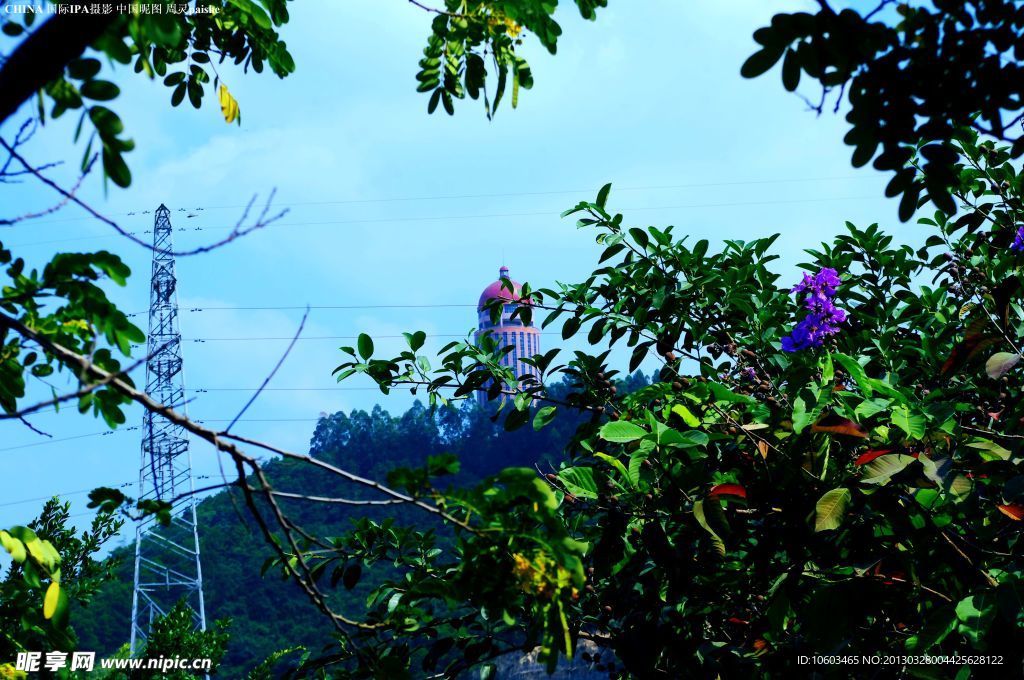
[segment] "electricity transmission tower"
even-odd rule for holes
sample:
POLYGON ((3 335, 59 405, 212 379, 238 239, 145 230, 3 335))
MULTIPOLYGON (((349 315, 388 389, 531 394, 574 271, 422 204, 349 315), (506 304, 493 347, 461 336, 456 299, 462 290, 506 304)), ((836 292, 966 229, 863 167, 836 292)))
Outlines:
MULTIPOLYGON (((195 628, 206 629, 194 489, 188 438, 184 428, 146 410, 144 416, 138 496, 142 500, 159 500, 173 503, 170 524, 164 527, 152 514, 137 524, 134 584, 130 641, 132 654, 136 652, 147 637, 153 621, 167 612, 183 597, 192 610, 195 628)), ((162 205, 155 211, 146 375, 146 392, 159 402, 183 413, 185 407, 175 270, 169 209, 162 205)))

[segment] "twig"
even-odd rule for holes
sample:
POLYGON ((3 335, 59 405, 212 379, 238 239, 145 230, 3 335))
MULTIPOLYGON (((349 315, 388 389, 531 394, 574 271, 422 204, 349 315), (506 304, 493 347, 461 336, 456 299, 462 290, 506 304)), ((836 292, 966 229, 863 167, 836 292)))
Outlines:
POLYGON ((418 8, 430 13, 456 18, 467 18, 466 14, 455 13, 431 7, 417 0, 408 0, 408 2, 418 8))
MULTIPOLYGON (((117 233, 131 241, 151 251, 155 248, 152 244, 145 242, 126 230, 109 218, 101 214, 84 202, 45 176, 37 169, 30 164, 5 140, 0 137, 0 145, 29 172, 42 182, 72 203, 77 205, 101 222, 113 228, 117 233)), ((246 227, 244 223, 256 199, 255 195, 248 203, 240 219, 227 237, 211 244, 184 251, 173 251, 169 254, 177 257, 190 256, 210 252, 254 231, 262 229, 287 214, 287 209, 280 210, 273 217, 267 218, 276 190, 272 190, 259 217, 253 225, 246 227)))
MULTIPOLYGON (((20 415, 14 416, 18 418, 25 426, 35 433, 48 438, 52 438, 52 435, 37 428, 28 421, 27 419, 20 415)), ((13 417, 11 416, 4 416, 7 417, 13 417)))
POLYGON ((372 506, 402 504, 408 503, 407 501, 396 499, 370 500, 341 498, 337 497, 326 497, 279 491, 272 491, 273 495, 278 497, 322 503, 331 504, 337 504, 357 506, 372 506))
MULTIPOLYGON (((86 176, 90 173, 99 154, 93 154, 75 183, 64 197, 58 202, 43 210, 26 214, 12 218, 0 218, 0 226, 10 226, 20 222, 50 215, 62 209, 69 203, 80 188, 86 176)), ((40 171, 60 165, 57 163, 49 163, 35 169, 40 171)), ((15 176, 23 174, 36 174, 26 170, 13 173, 8 173, 4 176, 15 176)))
POLYGON ((112 380, 123 378, 136 368, 150 359, 164 349, 165 345, 156 352, 138 360, 120 372, 109 374, 109 379, 105 379, 92 383, 87 384, 75 392, 62 395, 49 399, 10 413, 0 414, 0 420, 13 419, 23 419, 23 417, 61 403, 82 397, 102 387, 109 385, 112 380))
POLYGON ((306 454, 299 454, 262 442, 238 435, 226 433, 220 433, 224 438, 259 447, 283 457, 302 461, 324 470, 328 471, 347 480, 373 489, 400 501, 414 505, 470 532, 480 534, 479 530, 465 522, 456 518, 438 507, 392 489, 373 480, 365 478, 306 454))
POLYGON ((223 431, 223 434, 227 434, 255 401, 273 378, 293 349, 303 330, 309 314, 309 307, 307 306, 298 328, 291 341, 271 371, 265 378, 262 383, 230 423, 223 431))

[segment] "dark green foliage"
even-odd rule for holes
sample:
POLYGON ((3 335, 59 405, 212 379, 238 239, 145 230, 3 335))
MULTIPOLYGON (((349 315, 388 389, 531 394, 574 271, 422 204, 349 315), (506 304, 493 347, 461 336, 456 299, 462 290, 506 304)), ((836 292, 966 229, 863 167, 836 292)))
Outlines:
POLYGON ((901 197, 900 219, 910 219, 924 195, 945 212, 954 213, 956 204, 951 192, 957 184, 955 137, 960 129, 969 126, 1012 143, 1011 155, 1016 158, 1024 152, 1024 137, 1019 130, 1024 92, 1019 59, 1024 42, 1024 7, 1014 0, 943 0, 935 2, 894 2, 883 0, 870 6, 835 9, 823 1, 816 12, 780 13, 753 35, 760 48, 744 64, 740 72, 746 77, 758 77, 782 60, 781 79, 786 90, 797 90, 803 73, 822 87, 821 100, 815 107, 820 113, 829 102, 830 93, 838 90, 835 107, 838 112, 844 92, 848 95, 850 129, 844 140, 854 148, 852 162, 857 168, 873 161, 873 167, 893 174, 885 194, 901 197), (917 152, 928 169, 924 176, 917 175, 909 163, 917 152))
POLYGON ((410 384, 435 396, 458 385, 457 394, 483 373, 519 395, 502 402, 506 425, 528 422, 531 402, 573 406, 585 414, 555 474, 533 475, 549 483, 558 508, 550 515, 541 498, 522 491, 516 499, 500 475, 481 486, 439 491, 428 483, 421 495, 448 509, 468 509, 469 527, 450 520, 453 556, 486 563, 486 572, 454 566, 446 557, 404 566, 404 577, 388 584, 406 608, 393 618, 368 616, 410 645, 418 639, 399 616, 412 616, 439 636, 459 637, 457 625, 487 639, 483 653, 457 648, 463 665, 479 665, 515 632, 538 645, 548 662, 584 636, 611 649, 627 675, 638 677, 778 677, 807 672, 796 663, 798 655, 1001 655, 1008 667, 1018 667, 1024 647, 1020 529, 1024 514, 1021 440, 1024 436, 1019 366, 1024 325, 1023 251, 1010 245, 1024 240, 1018 216, 1022 187, 1008 150, 961 130, 953 194, 966 210, 958 219, 940 211, 921 221, 934 231, 919 248, 897 244, 876 225, 848 231, 812 250, 803 267, 813 276, 825 269, 840 273, 833 299, 848 315, 819 345, 785 352, 780 343, 807 312, 769 266, 774 237, 714 246, 677 237, 672 228, 631 228, 607 208, 608 188, 567 212, 596 237, 601 265, 586 281, 533 292, 531 308, 567 337, 586 332, 594 354, 578 350, 558 364, 557 353, 543 358, 547 383, 564 374, 571 387, 557 396, 512 375, 486 348, 451 342, 428 372, 416 352, 343 363, 338 370, 365 373, 387 390, 410 384), (624 396, 611 381, 607 347, 618 344, 661 356, 659 381, 624 396), (471 579, 474 596, 444 577, 448 573, 471 579), (588 568, 584 583, 572 577, 576 558, 588 568), (524 552, 523 533, 544 547, 524 552), (505 505, 487 504, 488 487, 505 505), (497 607, 509 628, 494 624, 497 607))
MULTIPOLYGON (((282 79, 295 70, 295 65, 285 43, 274 30, 288 21, 287 0, 233 0, 229 2, 201 0, 196 7, 217 10, 180 13, 170 10, 181 3, 163 0, 151 4, 160 6, 160 13, 119 14, 109 22, 103 35, 91 46, 94 51, 70 60, 59 77, 49 82, 41 93, 37 111, 41 120, 45 120, 44 95, 52 104, 48 116, 58 118, 68 111, 82 110, 73 138, 78 142, 87 120, 96 134, 89 135, 82 161, 83 170, 88 166, 94 151, 100 151, 105 175, 119 187, 129 187, 132 177, 123 155, 134 148, 134 142, 124 137, 124 126, 119 116, 107 106, 96 103, 116 100, 121 89, 108 79, 114 71, 109 66, 105 75, 100 57, 110 65, 133 65, 134 71, 150 78, 160 78, 171 91, 171 104, 177 106, 187 96, 193 107, 199 108, 210 81, 216 88, 220 82, 211 55, 222 65, 229 62, 261 73, 266 63, 282 79), (93 138, 99 139, 99 146, 94 148, 93 138)), ((27 29, 35 21, 35 13, 7 16, 3 27, 8 35, 21 35, 23 27, 11 19, 19 18, 27 29)), ((237 119, 224 111, 229 123, 237 119)))
MULTIPOLYGON (((533 84, 532 70, 526 60, 517 53, 517 47, 522 44, 524 33, 530 32, 553 55, 562 29, 554 19, 556 3, 539 0, 517 0, 497 2, 490 0, 445 0, 444 9, 430 10, 436 14, 431 26, 432 31, 417 72, 418 92, 430 93, 428 112, 433 113, 440 104, 449 115, 454 114, 454 100, 466 98, 479 99, 482 93, 487 117, 493 117, 511 81, 511 106, 516 108, 520 89, 530 89, 533 84), (488 94, 487 80, 490 69, 497 80, 492 96, 488 94)), ((580 15, 586 19, 595 19, 597 7, 605 7, 608 0, 575 0, 580 15)))
MULTIPOLYGON (((186 601, 181 601, 164 616, 153 623, 144 648, 139 656, 152 659, 156 658, 211 659, 211 668, 218 668, 225 653, 229 638, 228 633, 230 626, 227 621, 221 620, 214 623, 211 630, 203 631, 194 630, 194 613, 186 601)), ((147 673, 144 677, 164 680, 190 680, 197 677, 196 673, 179 670, 166 673, 147 673)))
MULTIPOLYGON (((2 321, 16 321, 43 340, 91 357, 94 365, 115 375, 122 370, 121 362, 114 358, 112 349, 128 357, 133 344, 145 341, 145 334, 128 320, 127 316, 112 304, 99 284, 105 279, 123 287, 130 271, 117 256, 105 251, 86 254, 59 253, 41 270, 26 270, 26 262, 20 258, 14 259, 0 244, 0 265, 7 265, 0 290, 0 312, 5 315, 2 321)), ((0 409, 9 414, 18 410, 18 401, 26 395, 25 373, 41 379, 63 368, 54 353, 4 323, 0 323, 0 409)), ((121 407, 128 399, 107 385, 98 385, 93 389, 82 393, 77 399, 78 410, 83 413, 91 411, 113 428, 125 422, 121 407)), ((132 385, 130 377, 126 375, 121 379, 132 385)))
POLYGON ((77 639, 76 632, 68 623, 68 605, 82 606, 90 603, 104 582, 108 582, 117 566, 117 560, 99 561, 93 558, 103 545, 119 532, 122 522, 108 514, 98 515, 88 530, 78 534, 67 526, 70 504, 54 498, 45 504, 39 517, 25 527, 16 527, 0 532, 0 541, 14 559, 0 583, 0 675, 4 674, 6 664, 14 659, 18 651, 68 651, 76 648, 77 639))

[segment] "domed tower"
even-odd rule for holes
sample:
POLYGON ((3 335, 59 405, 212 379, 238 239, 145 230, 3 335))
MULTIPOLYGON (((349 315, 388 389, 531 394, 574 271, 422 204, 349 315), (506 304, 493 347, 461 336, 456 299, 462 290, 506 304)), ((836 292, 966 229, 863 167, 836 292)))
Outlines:
MULTIPOLYGON (((533 325, 532 318, 528 324, 518 315, 512 319, 513 312, 522 304, 531 305, 530 298, 522 299, 521 284, 509 278, 509 269, 503 265, 499 271, 499 279, 488 285, 481 294, 478 303, 478 329, 475 335, 478 346, 483 336, 489 331, 498 344, 499 348, 512 347, 511 351, 502 355, 500 362, 502 366, 512 368, 518 378, 528 374, 539 380, 540 375, 536 368, 522 362, 522 358, 540 354, 540 330, 533 325), (504 300, 501 316, 496 324, 491 321, 490 309, 486 306, 488 302, 495 299, 504 300)), ((487 402, 486 393, 480 392, 477 397, 483 405, 487 402)))

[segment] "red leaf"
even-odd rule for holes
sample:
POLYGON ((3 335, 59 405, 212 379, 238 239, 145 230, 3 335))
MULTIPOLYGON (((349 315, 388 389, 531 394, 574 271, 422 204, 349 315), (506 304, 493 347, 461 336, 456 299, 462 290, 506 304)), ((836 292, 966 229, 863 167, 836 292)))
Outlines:
POLYGON ((1024 505, 1015 503, 1011 504, 1003 505, 997 505, 997 509, 1012 520, 1017 521, 1024 520, 1024 505))
POLYGON ((858 457, 855 461, 855 465, 859 466, 864 465, 881 456, 895 451, 895 449, 880 449, 876 450, 870 450, 858 457))
POLYGON ((708 494, 706 498, 718 498, 724 495, 729 496, 735 496, 746 499, 747 495, 745 488, 743 486, 736 484, 720 484, 713 487, 708 494))
POLYGON ((835 414, 830 414, 823 417, 811 427, 811 432, 825 432, 835 434, 864 438, 869 436, 867 430, 862 426, 848 419, 839 416, 835 414))
POLYGON ((999 336, 984 333, 989 322, 986 317, 979 317, 970 322, 966 328, 963 341, 956 345, 941 369, 941 374, 945 375, 954 371, 971 359, 987 347, 999 341, 999 336))

